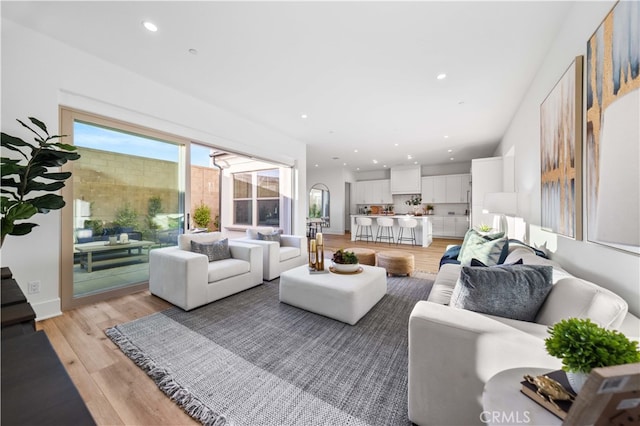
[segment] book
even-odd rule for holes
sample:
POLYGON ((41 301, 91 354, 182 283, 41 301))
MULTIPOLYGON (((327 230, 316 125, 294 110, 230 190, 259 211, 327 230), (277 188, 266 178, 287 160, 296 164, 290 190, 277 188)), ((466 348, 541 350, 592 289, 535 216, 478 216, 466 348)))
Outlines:
MULTIPOLYGON (((542 396, 537 393, 537 387, 526 380, 521 381, 521 392, 525 395, 533 400, 538 404, 543 407, 562 420, 565 419, 574 401, 566 400, 554 400, 558 407, 554 406, 547 397, 542 396)), ((567 379, 566 374, 563 370, 557 370, 545 374, 545 375, 561 384, 565 389, 575 397, 573 392, 567 379)))

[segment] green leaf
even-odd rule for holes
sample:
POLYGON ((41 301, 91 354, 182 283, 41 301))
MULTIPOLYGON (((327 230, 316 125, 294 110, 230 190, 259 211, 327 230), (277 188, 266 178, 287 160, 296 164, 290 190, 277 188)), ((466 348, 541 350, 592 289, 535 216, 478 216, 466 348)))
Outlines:
POLYGON ((39 213, 46 213, 50 210, 56 210, 61 208, 65 206, 66 204, 62 196, 57 195, 53 194, 47 194, 45 195, 28 200, 28 202, 32 205, 37 209, 39 213))
POLYGON ((8 210, 6 217, 10 220, 16 221, 17 220, 22 220, 27 219, 35 215, 38 211, 35 206, 28 203, 19 203, 14 206, 8 210))
POLYGON ((40 226, 34 223, 21 223, 19 224, 14 224, 13 230, 8 234, 17 236, 21 235, 25 235, 31 232, 33 227, 40 226))
POLYGON ((71 177, 72 173, 70 172, 61 172, 57 173, 44 173, 40 176, 43 178, 51 180, 58 180, 63 181, 71 177))
POLYGON ((31 122, 35 125, 39 127, 44 133, 48 135, 48 132, 45 124, 41 121, 33 117, 28 117, 31 122))
POLYGON ((62 143, 54 143, 56 144, 51 144, 57 147, 66 151, 76 151, 77 149, 77 147, 73 145, 62 143))
POLYGON ((42 137, 42 136, 29 126, 22 121, 18 119, 17 120, 21 125, 29 130, 37 136, 35 139, 35 140, 39 142, 43 142, 44 141, 42 137))
POLYGON ((54 192, 59 190, 65 186, 64 182, 60 182, 44 183, 32 180, 26 186, 23 192, 23 196, 33 191, 41 191, 54 192))
POLYGON ((3 132, 1 134, 1 146, 8 149, 15 151, 19 153, 23 156, 25 156, 24 152, 19 148, 27 146, 33 148, 34 150, 35 146, 21 139, 7 134, 3 132))

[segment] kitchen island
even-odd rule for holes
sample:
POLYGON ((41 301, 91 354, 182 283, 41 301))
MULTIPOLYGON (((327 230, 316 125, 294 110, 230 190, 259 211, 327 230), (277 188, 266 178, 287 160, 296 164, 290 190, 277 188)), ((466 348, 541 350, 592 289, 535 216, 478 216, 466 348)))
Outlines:
MULTIPOLYGON (((393 231, 395 240, 397 241, 400 227, 399 226, 399 220, 410 218, 416 219, 418 223, 415 229, 416 245, 424 247, 429 247, 432 242, 432 225, 428 215, 419 216, 407 215, 351 215, 351 241, 355 241, 357 228, 356 218, 361 217, 367 217, 372 219, 372 231, 374 239, 377 233, 377 223, 376 219, 379 217, 394 218, 393 231)), ((402 241, 401 244, 411 244, 411 241, 402 241)), ((407 238, 407 230, 405 230, 403 236, 407 238)))

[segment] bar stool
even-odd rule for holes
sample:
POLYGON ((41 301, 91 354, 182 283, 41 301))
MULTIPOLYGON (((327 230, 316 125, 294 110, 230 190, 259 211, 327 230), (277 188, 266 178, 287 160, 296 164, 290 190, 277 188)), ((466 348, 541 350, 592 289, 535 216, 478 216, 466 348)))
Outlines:
POLYGON ((393 218, 381 217, 377 218, 377 229, 376 242, 384 240, 388 241, 390 244, 394 242, 393 222, 394 222, 393 218))
POLYGON ((401 241, 411 241, 413 246, 417 244, 415 236, 415 228, 417 225, 417 220, 412 218, 398 220, 399 226, 399 235, 397 240, 397 244, 400 244, 401 241), (404 236, 404 229, 409 230, 409 236, 404 236))
POLYGON ((372 219, 364 217, 357 217, 356 222, 357 226, 356 231, 355 241, 360 240, 360 241, 364 240, 369 242, 369 240, 374 241, 372 230, 372 219))

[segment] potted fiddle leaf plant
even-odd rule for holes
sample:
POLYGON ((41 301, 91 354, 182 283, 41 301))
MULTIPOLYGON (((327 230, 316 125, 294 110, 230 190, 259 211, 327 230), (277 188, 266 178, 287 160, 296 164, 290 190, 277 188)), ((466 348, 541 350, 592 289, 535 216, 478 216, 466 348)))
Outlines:
POLYGON ((1 157, 1 172, 2 194, 0 198, 1 228, 0 247, 8 235, 19 236, 29 234, 38 224, 26 221, 38 213, 45 214, 52 210, 60 209, 66 205, 63 197, 55 193, 65 186, 64 181, 71 176, 71 172, 51 172, 49 168, 58 168, 66 163, 80 158, 74 146, 60 142, 64 135, 50 135, 45 124, 34 117, 29 117, 30 125, 18 119, 19 123, 31 133, 35 143, 26 141, 21 138, 1 132, 1 148, 16 152, 18 158, 1 157))
POLYGON ((576 393, 580 390, 590 372, 593 368, 610 366, 640 362, 640 352, 638 348, 638 342, 629 340, 625 335, 615 330, 610 330, 603 328, 587 319, 570 318, 561 320, 548 329, 549 337, 545 339, 545 346, 548 353, 553 356, 561 359, 569 382, 576 393))

